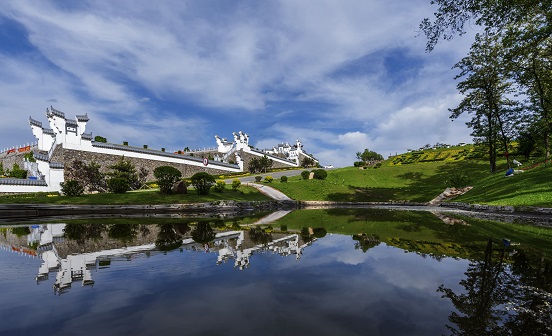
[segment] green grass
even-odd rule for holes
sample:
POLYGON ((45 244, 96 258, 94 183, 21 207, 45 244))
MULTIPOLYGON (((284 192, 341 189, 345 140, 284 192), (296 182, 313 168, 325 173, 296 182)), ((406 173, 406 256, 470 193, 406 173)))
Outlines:
POLYGON ((454 199, 453 201, 470 203, 496 205, 528 206, 547 207, 552 207, 552 164, 547 166, 543 165, 520 174, 505 178, 504 173, 497 173, 486 177, 476 182, 473 189, 467 193, 454 199))
POLYGON ((238 192, 226 189, 223 193, 212 192, 208 195, 199 195, 193 190, 189 190, 187 194, 171 195, 163 195, 156 189, 145 190, 130 192, 123 194, 116 194, 108 193, 84 195, 77 197, 62 196, 48 197, 30 197, 22 195, 6 196, 0 196, 0 204, 72 204, 76 205, 81 204, 93 205, 114 204, 128 205, 133 204, 170 204, 219 201, 223 200, 246 201, 263 201, 271 199, 262 194, 252 187, 242 186, 238 192))
POLYGON ((347 201, 367 202, 400 201, 425 202, 429 201, 441 193, 446 187, 446 180, 451 173, 461 171, 467 174, 474 181, 487 175, 487 162, 472 160, 463 160, 455 162, 432 162, 404 165, 398 165, 392 166, 384 163, 381 168, 373 168, 361 169, 350 167, 328 171, 328 177, 324 180, 302 180, 300 176, 290 178, 287 183, 274 182, 271 185, 296 200, 347 201))

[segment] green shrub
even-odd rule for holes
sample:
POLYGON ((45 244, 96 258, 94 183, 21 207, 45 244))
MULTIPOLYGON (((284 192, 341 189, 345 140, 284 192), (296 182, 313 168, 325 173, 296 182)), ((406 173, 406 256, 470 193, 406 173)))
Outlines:
POLYGON ((68 180, 60 183, 62 193, 67 196, 79 196, 83 194, 84 190, 84 188, 78 181, 74 180, 68 180))
POLYGON ((446 187, 453 188, 463 188, 468 186, 470 182, 468 177, 465 173, 461 172, 454 172, 449 175, 449 178, 445 181, 446 187))
POLYGON ((287 225, 283 224, 280 226, 280 230, 283 232, 287 232, 288 228, 287 229, 287 225))
POLYGON ((174 167, 170 166, 161 166, 154 169, 154 176, 159 187, 161 194, 171 194, 172 192, 173 185, 180 179, 182 175, 180 171, 174 167))
POLYGON ((280 181, 282 183, 286 183, 288 181, 288 177, 286 176, 281 176, 280 181))
POLYGON ((118 194, 127 193, 125 192, 129 190, 129 183, 127 179, 120 177, 114 177, 107 180, 108 188, 112 193, 118 194))
POLYGON ((272 183, 274 179, 272 176, 266 176, 264 179, 264 181, 268 183, 272 183))
POLYGON ((241 181, 238 179, 234 179, 232 182, 232 188, 235 192, 236 191, 241 187, 241 181))
POLYGON ((213 187, 214 191, 221 193, 225 190, 226 186, 226 185, 225 181, 217 181, 215 185, 213 187))
POLYGON ((324 180, 327 176, 327 171, 323 169, 317 169, 313 170, 313 177, 316 179, 324 180))
POLYGON ((201 172, 194 174, 191 178, 191 182, 198 194, 199 195, 208 195, 211 187, 215 184, 215 177, 205 172, 201 172))
POLYGON ((309 179, 310 173, 310 171, 306 170, 301 173, 301 177, 305 180, 309 179))
POLYGON ((18 164, 14 164, 11 171, 6 170, 6 175, 7 175, 12 178, 21 179, 26 179, 27 175, 27 171, 23 169, 22 170, 18 164))
POLYGON ((262 176, 255 176, 255 180, 256 182, 260 182, 262 180, 262 176))

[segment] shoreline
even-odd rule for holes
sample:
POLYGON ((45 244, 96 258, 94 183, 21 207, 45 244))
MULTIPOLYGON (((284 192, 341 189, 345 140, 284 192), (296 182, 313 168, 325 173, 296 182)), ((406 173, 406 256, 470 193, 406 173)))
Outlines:
POLYGON ((552 208, 531 207, 498 206, 450 202, 445 202, 437 204, 403 201, 381 202, 350 202, 314 201, 275 200, 269 201, 221 201, 194 203, 147 205, 62 205, 40 204, 0 204, 0 221, 27 220, 38 219, 48 217, 73 216, 131 215, 147 217, 156 214, 205 215, 211 217, 215 215, 236 215, 256 211, 266 211, 312 209, 349 208, 382 208, 398 210, 434 211, 455 212, 474 215, 485 218, 489 217, 512 218, 518 218, 542 221, 546 224, 552 225, 552 208))

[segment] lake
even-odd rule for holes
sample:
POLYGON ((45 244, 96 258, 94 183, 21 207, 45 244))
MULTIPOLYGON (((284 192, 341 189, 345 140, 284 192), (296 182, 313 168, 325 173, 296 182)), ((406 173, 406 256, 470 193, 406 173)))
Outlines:
POLYGON ((230 218, 128 218, 84 219, 2 225, 0 237, 1 335, 157 335, 161 334, 218 335, 447 335, 548 335, 552 334, 552 229, 516 223, 506 223, 440 213, 374 209, 318 209, 230 218))

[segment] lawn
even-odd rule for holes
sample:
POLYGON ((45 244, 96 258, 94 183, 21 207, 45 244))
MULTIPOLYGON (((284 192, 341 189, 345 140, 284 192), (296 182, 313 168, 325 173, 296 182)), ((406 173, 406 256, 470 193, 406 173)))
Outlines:
POLYGON ((454 172, 463 172, 475 181, 488 175, 486 161, 464 160, 457 162, 432 162, 392 166, 384 164, 379 168, 360 169, 352 167, 338 169, 329 171, 326 180, 302 180, 300 176, 290 178, 286 184, 276 181, 271 185, 296 200, 347 201, 370 202, 397 201, 427 202, 441 193, 446 187, 447 178, 454 172))
POLYGON ((507 177, 502 173, 497 173, 486 177, 476 182, 473 189, 469 192, 452 200, 460 202, 495 205, 529 206, 548 207, 552 207, 552 164, 547 166, 543 165, 520 174, 511 177, 507 177))
POLYGON ((47 196, 12 195, 8 196, 0 196, 0 204, 70 204, 74 205, 83 204, 91 205, 118 204, 124 205, 149 204, 170 204, 219 201, 223 200, 246 201, 265 201, 271 199, 257 191, 257 189, 251 187, 243 186, 237 192, 227 188, 223 193, 212 192, 208 195, 199 195, 193 190, 189 190, 187 194, 164 195, 160 193, 158 189, 142 190, 129 192, 122 194, 107 193, 84 195, 78 197, 60 196, 47 197, 47 196))

